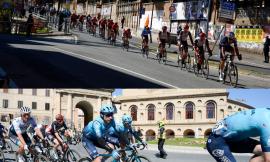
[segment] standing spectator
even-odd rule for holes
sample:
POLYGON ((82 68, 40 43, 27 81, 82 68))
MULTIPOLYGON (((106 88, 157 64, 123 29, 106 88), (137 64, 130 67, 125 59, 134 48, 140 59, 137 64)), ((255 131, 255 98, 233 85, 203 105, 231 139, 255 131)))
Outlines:
POLYGON ((158 122, 159 126, 158 135, 158 149, 160 152, 160 157, 166 159, 167 155, 167 154, 164 149, 163 146, 164 148, 165 138, 165 130, 164 125, 165 127, 164 120, 162 120, 158 122))
POLYGON ((121 20, 121 28, 123 29, 125 21, 125 17, 123 16, 121 20))
POLYGON ((144 135, 142 133, 140 127, 138 127, 137 132, 138 136, 141 137, 144 135))
POLYGON ((34 21, 32 14, 30 14, 28 18, 26 23, 27 27, 26 34, 28 38, 31 34, 32 29, 34 21))
POLYGON ((269 36, 266 36, 266 41, 265 39, 264 47, 263 52, 264 50, 265 61, 263 62, 268 63, 269 63, 269 52, 270 40, 269 36))
POLYGON ((60 11, 59 16, 59 22, 58 27, 58 31, 62 31, 62 29, 64 22, 64 15, 63 11, 60 11))

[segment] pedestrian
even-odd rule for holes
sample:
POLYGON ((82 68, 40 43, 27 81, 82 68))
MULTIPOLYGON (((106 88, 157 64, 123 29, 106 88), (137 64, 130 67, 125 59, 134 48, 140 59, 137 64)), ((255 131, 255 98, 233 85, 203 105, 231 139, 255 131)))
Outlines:
POLYGON ((144 135, 142 133, 140 127, 138 127, 137 132, 138 136, 141 137, 144 135))
POLYGON ((125 17, 123 16, 121 20, 121 28, 123 29, 125 21, 125 17))
POLYGON ((27 28, 26 31, 26 35, 28 38, 31 34, 32 29, 34 21, 32 14, 30 14, 27 20, 26 24, 27 28))
POLYGON ((164 149, 163 146, 164 148, 165 138, 165 130, 164 125, 165 127, 164 120, 162 120, 158 122, 159 127, 158 134, 158 149, 160 152, 160 157, 166 159, 167 155, 167 154, 164 149))
POLYGON ((268 37, 267 35, 265 40, 263 52, 264 52, 265 60, 264 62, 267 63, 269 63, 269 52, 270 40, 269 35, 268 37))
POLYGON ((58 31, 62 31, 62 28, 64 24, 64 15, 63 11, 60 11, 59 16, 58 29, 58 31))

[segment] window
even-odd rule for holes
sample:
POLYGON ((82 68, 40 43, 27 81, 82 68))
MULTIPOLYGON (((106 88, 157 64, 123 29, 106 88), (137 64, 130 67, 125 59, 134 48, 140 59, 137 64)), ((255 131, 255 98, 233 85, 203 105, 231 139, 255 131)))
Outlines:
POLYGON ((147 111, 148 109, 148 120, 155 120, 155 107, 152 103, 150 106, 149 104, 147 111))
POLYGON ((18 101, 18 108, 24 107, 23 106, 23 101, 18 101))
POLYGON ((173 120, 174 112, 173 113, 174 105, 171 103, 170 103, 166 105, 166 120, 173 120))
MULTIPOLYGON (((32 109, 37 109, 37 102, 32 102, 32 109)), ((45 108, 46 110, 46 105, 45 108)))
POLYGON ((133 120, 133 121, 137 121, 137 106, 133 106, 132 108, 131 106, 131 116, 133 120))
POLYGON ((187 105, 186 103, 186 119, 193 119, 193 117, 194 105, 192 103, 188 103, 187 105))
POLYGON ((46 97, 50 97, 50 90, 48 89, 45 90, 45 95, 46 97))
POLYGON ((7 99, 3 99, 3 108, 8 108, 8 100, 7 99))
POLYGON ((50 103, 45 103, 45 110, 50 110, 50 103))
POLYGON ((208 102, 206 106, 206 118, 211 119, 215 118, 215 104, 212 102, 208 102))
POLYGON ((23 94, 23 89, 18 89, 18 94, 23 94))
POLYGON ((32 95, 36 96, 37 94, 37 89, 32 89, 32 95))

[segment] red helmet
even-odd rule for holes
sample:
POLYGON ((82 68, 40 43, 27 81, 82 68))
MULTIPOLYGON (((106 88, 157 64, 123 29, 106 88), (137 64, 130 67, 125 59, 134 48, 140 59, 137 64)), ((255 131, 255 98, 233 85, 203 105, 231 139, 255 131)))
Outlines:
POLYGON ((185 24, 184 29, 188 29, 187 30, 189 29, 189 25, 187 24, 185 24))
POLYGON ((130 31, 130 28, 128 28, 127 31, 130 31))
POLYGON ((64 119, 63 115, 59 114, 57 114, 55 118, 57 120, 63 120, 64 119))
POLYGON ((202 32, 199 34, 200 38, 205 38, 206 36, 207 35, 203 32, 202 32))

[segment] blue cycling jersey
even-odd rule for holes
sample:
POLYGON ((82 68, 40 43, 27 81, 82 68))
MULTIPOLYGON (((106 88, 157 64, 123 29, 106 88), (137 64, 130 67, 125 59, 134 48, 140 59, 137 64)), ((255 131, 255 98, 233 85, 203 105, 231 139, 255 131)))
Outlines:
POLYGON ((103 137, 109 133, 109 129, 111 128, 115 128, 115 124, 116 125, 114 120, 113 120, 109 123, 107 125, 101 117, 97 117, 96 119, 88 123, 88 125, 83 129, 83 133, 85 137, 90 139, 95 140, 103 137))
POLYGON ((151 31, 149 30, 143 29, 142 34, 141 32, 141 36, 148 36, 148 34, 151 34, 151 31))
POLYGON ((3 135, 5 127, 1 124, 0 125, 0 137, 3 135))
MULTIPOLYGON (((220 47, 225 47, 230 46, 229 37, 226 36, 222 39, 221 40, 219 44, 220 47)), ((237 40, 235 39, 234 38, 232 42, 234 45, 234 47, 237 47, 237 40)))
POLYGON ((256 108, 258 109, 247 110, 236 113, 228 117, 217 123, 215 127, 212 129, 213 133, 221 136, 227 140, 232 141, 238 141, 251 137, 255 137, 259 136, 263 151, 265 152, 269 152, 270 150, 270 108, 256 108))

